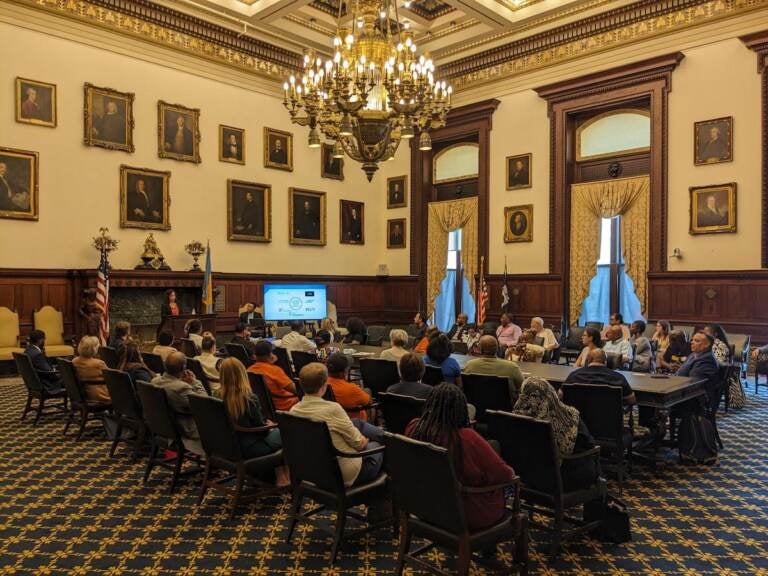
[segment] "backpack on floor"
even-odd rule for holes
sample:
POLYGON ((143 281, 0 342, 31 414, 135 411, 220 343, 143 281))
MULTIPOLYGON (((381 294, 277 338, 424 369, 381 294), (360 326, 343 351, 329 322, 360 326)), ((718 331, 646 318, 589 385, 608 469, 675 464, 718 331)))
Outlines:
POLYGON ((680 460, 685 463, 710 465, 716 463, 718 459, 718 451, 714 429, 712 424, 704 415, 688 414, 681 419, 678 430, 678 445, 680 460))
POLYGON ((597 499, 584 504, 583 519, 588 523, 600 519, 600 525, 592 531, 591 535, 598 540, 618 544, 631 541, 631 524, 629 510, 625 502, 610 494, 604 499, 597 499))

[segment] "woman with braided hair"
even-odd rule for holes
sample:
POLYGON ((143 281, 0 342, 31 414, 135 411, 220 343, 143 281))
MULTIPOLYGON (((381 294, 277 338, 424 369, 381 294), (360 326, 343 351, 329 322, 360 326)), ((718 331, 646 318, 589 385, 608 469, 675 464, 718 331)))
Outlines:
MULTIPOLYGON (((442 383, 434 388, 428 397, 421 417, 412 421, 406 429, 406 435, 412 438, 444 447, 448 450, 459 481, 463 486, 480 487, 502 484, 511 480, 514 476, 514 471, 500 457, 482 436, 470 427, 466 398, 461 390, 454 384, 442 383)), ((504 493, 502 489, 482 494, 464 494, 463 498, 467 523, 471 532, 492 525, 501 519, 505 512, 505 502, 504 493)))

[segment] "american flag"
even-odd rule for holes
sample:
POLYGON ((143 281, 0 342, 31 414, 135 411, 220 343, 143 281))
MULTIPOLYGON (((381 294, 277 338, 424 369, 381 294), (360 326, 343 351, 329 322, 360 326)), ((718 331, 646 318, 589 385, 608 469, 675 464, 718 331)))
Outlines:
POLYGON ((476 316, 478 325, 482 325, 485 321, 489 300, 489 294, 483 271, 481 266, 480 284, 479 287, 477 305, 477 312, 476 316))
POLYGON ((96 295, 96 300, 101 309, 100 336, 102 344, 106 345, 109 332, 109 271, 108 266, 107 251, 102 249, 100 263, 97 274, 96 295))

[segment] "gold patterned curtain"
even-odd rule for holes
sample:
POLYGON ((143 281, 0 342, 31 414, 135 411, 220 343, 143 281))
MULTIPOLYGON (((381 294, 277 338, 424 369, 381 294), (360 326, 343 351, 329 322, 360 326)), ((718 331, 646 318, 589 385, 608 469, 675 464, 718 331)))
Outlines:
POLYGON ((478 264, 478 206, 477 197, 429 203, 427 270, 427 313, 431 316, 434 310, 434 303, 440 291, 440 285, 446 274, 448 243, 448 233, 462 228, 461 262, 464 274, 469 284, 470 294, 475 295, 475 276, 478 264))
POLYGON ((600 245, 600 219, 621 215, 621 241, 626 272, 633 281, 642 312, 645 313, 647 297, 646 272, 648 268, 648 225, 650 176, 640 176, 571 185, 570 296, 570 323, 575 324, 581 314, 583 301, 587 297, 590 281, 595 274, 600 245))

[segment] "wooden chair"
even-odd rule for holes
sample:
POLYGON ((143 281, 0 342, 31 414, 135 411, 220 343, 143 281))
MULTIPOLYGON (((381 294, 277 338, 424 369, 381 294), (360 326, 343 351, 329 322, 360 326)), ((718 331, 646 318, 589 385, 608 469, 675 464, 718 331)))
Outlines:
POLYGON ((79 441, 83 437, 88 421, 98 421, 101 426, 104 413, 112 410, 112 405, 88 400, 84 389, 88 384, 80 380, 71 361, 59 358, 58 363, 63 383, 69 399, 69 415, 63 432, 65 436, 77 413, 79 416, 79 429, 75 439, 79 441))
POLYGON ((225 345, 228 356, 236 358, 247 368, 253 364, 254 362, 244 346, 240 344, 236 343, 228 343, 225 345))
POLYGON ((283 370, 288 377, 293 379, 295 376, 292 367, 288 352, 285 348, 279 347, 274 347, 273 352, 277 358, 276 365, 283 369, 283 370))
POLYGON ((206 456, 205 470, 197 505, 202 504, 209 487, 230 496, 230 518, 233 518, 238 504, 279 493, 282 489, 262 481, 258 474, 282 464, 282 450, 263 456, 246 459, 243 455, 238 432, 263 433, 276 428, 276 424, 253 428, 242 428, 234 424, 228 415, 222 401, 216 398, 193 395, 189 398, 191 412, 195 421, 206 456), (228 475, 224 477, 213 477, 211 473, 218 469, 226 471, 228 475), (248 492, 244 491, 246 480, 255 489, 248 492), (230 488, 227 484, 235 478, 235 486, 230 488))
POLYGON ((104 361, 108 368, 113 369, 117 369, 119 365, 119 357, 118 353, 116 349, 108 346, 100 346, 98 353, 100 359, 104 361))
POLYGON ((64 325, 62 312, 49 305, 46 305, 33 312, 34 327, 38 330, 42 330, 46 335, 46 341, 45 348, 47 357, 70 357, 74 355, 75 351, 72 344, 73 336, 64 336, 64 325))
POLYGON ((385 392, 381 392, 378 397, 384 420, 387 431, 396 434, 404 434, 407 426, 411 421, 421 416, 426 403, 425 399, 385 392))
POLYGON ((300 351, 292 351, 290 354, 292 362, 293 372, 297 377, 303 367, 311 363, 318 362, 317 355, 313 353, 300 351))
POLYGON ((400 377, 397 362, 384 359, 372 358, 360 358, 359 363, 363 385, 370 390, 375 399, 390 386, 400 381, 400 377))
MULTIPOLYGON (((367 523, 366 517, 351 509, 384 497, 388 489, 387 474, 382 472, 374 481, 345 488, 337 457, 358 458, 385 451, 383 446, 355 453, 341 452, 334 447, 327 424, 278 411, 277 419, 281 433, 284 458, 289 467, 292 485, 292 502, 289 514, 290 521, 286 542, 290 543, 297 522, 310 523, 327 532, 327 527, 314 519, 313 515, 328 507, 336 511, 335 530, 331 532, 333 539, 330 555, 331 564, 335 563, 345 532, 345 527, 348 517, 367 523), (306 497, 320 505, 302 514, 302 504, 306 497)), ((364 532, 392 523, 392 519, 348 532, 347 536, 364 532)))
POLYGON ((165 370, 165 366, 163 360, 159 355, 152 353, 144 352, 146 353, 142 353, 142 358, 149 369, 156 374, 163 374, 165 370))
POLYGON ((186 338, 181 338, 179 342, 180 342, 180 351, 188 358, 193 358, 199 354, 199 351, 197 346, 193 340, 186 338))
POLYGON ((258 398, 261 406, 263 416, 269 420, 275 421, 276 417, 276 412, 271 394, 266 384, 262 375, 251 372, 248 372, 249 383, 252 391, 258 398))
POLYGON ((567 364, 571 364, 579 355, 583 347, 581 340, 585 327, 574 325, 569 328, 567 338, 563 343, 559 351, 559 357, 565 358, 567 364))
MULTIPOLYGON (((486 550, 508 540, 513 542, 514 571, 520 574, 527 574, 528 552, 527 516, 520 508, 518 478, 506 483, 479 488, 462 486, 457 479, 454 466, 446 449, 399 435, 386 434, 387 466, 390 474, 395 506, 399 513, 400 537, 396 574, 402 575, 406 562, 438 574, 464 576, 468 575, 473 552, 486 550), (463 494, 479 494, 502 490, 515 487, 514 508, 505 511, 500 520, 491 526, 472 532, 468 527, 464 511, 463 494), (419 557, 437 546, 454 551, 459 556, 453 572, 442 570, 419 557), (428 544, 410 552, 412 537, 428 540, 428 544)), ((502 566, 504 574, 510 573, 509 567, 502 566)))
POLYGON ((146 440, 147 432, 147 426, 143 418, 142 407, 138 399, 136 389, 128 373, 110 369, 104 369, 103 374, 112 402, 113 413, 117 421, 117 429, 110 448, 109 456, 113 458, 119 442, 124 442, 133 446, 131 460, 135 462, 138 458, 146 440), (130 438, 124 438, 122 432, 126 429, 132 430, 135 434, 130 438))
POLYGON ((5 307, 0 307, 0 362, 12 362, 14 359, 14 353, 22 354, 24 350, 20 346, 20 330, 19 317, 18 313, 5 307))
POLYGON ((432 386, 436 386, 440 384, 444 381, 444 377, 441 368, 435 366, 427 365, 425 367, 425 373, 422 378, 422 382, 432 386))
POLYGON ((64 387, 53 389, 46 388, 40 377, 32 365, 30 359, 24 353, 12 352, 12 356, 15 362, 18 372, 21 376, 27 390, 27 400, 20 420, 23 421, 27 413, 32 410, 32 404, 33 400, 37 400, 36 416, 33 425, 36 425, 46 410, 45 404, 46 400, 57 399, 63 400, 61 406, 48 406, 48 408, 57 412, 66 412, 68 408, 67 403, 68 396, 64 387))
POLYGON ((187 357, 187 367, 193 372, 195 376, 201 383, 205 389, 208 395, 211 396, 212 394, 211 384, 209 379, 203 368, 202 364, 197 360, 193 358, 187 357))

